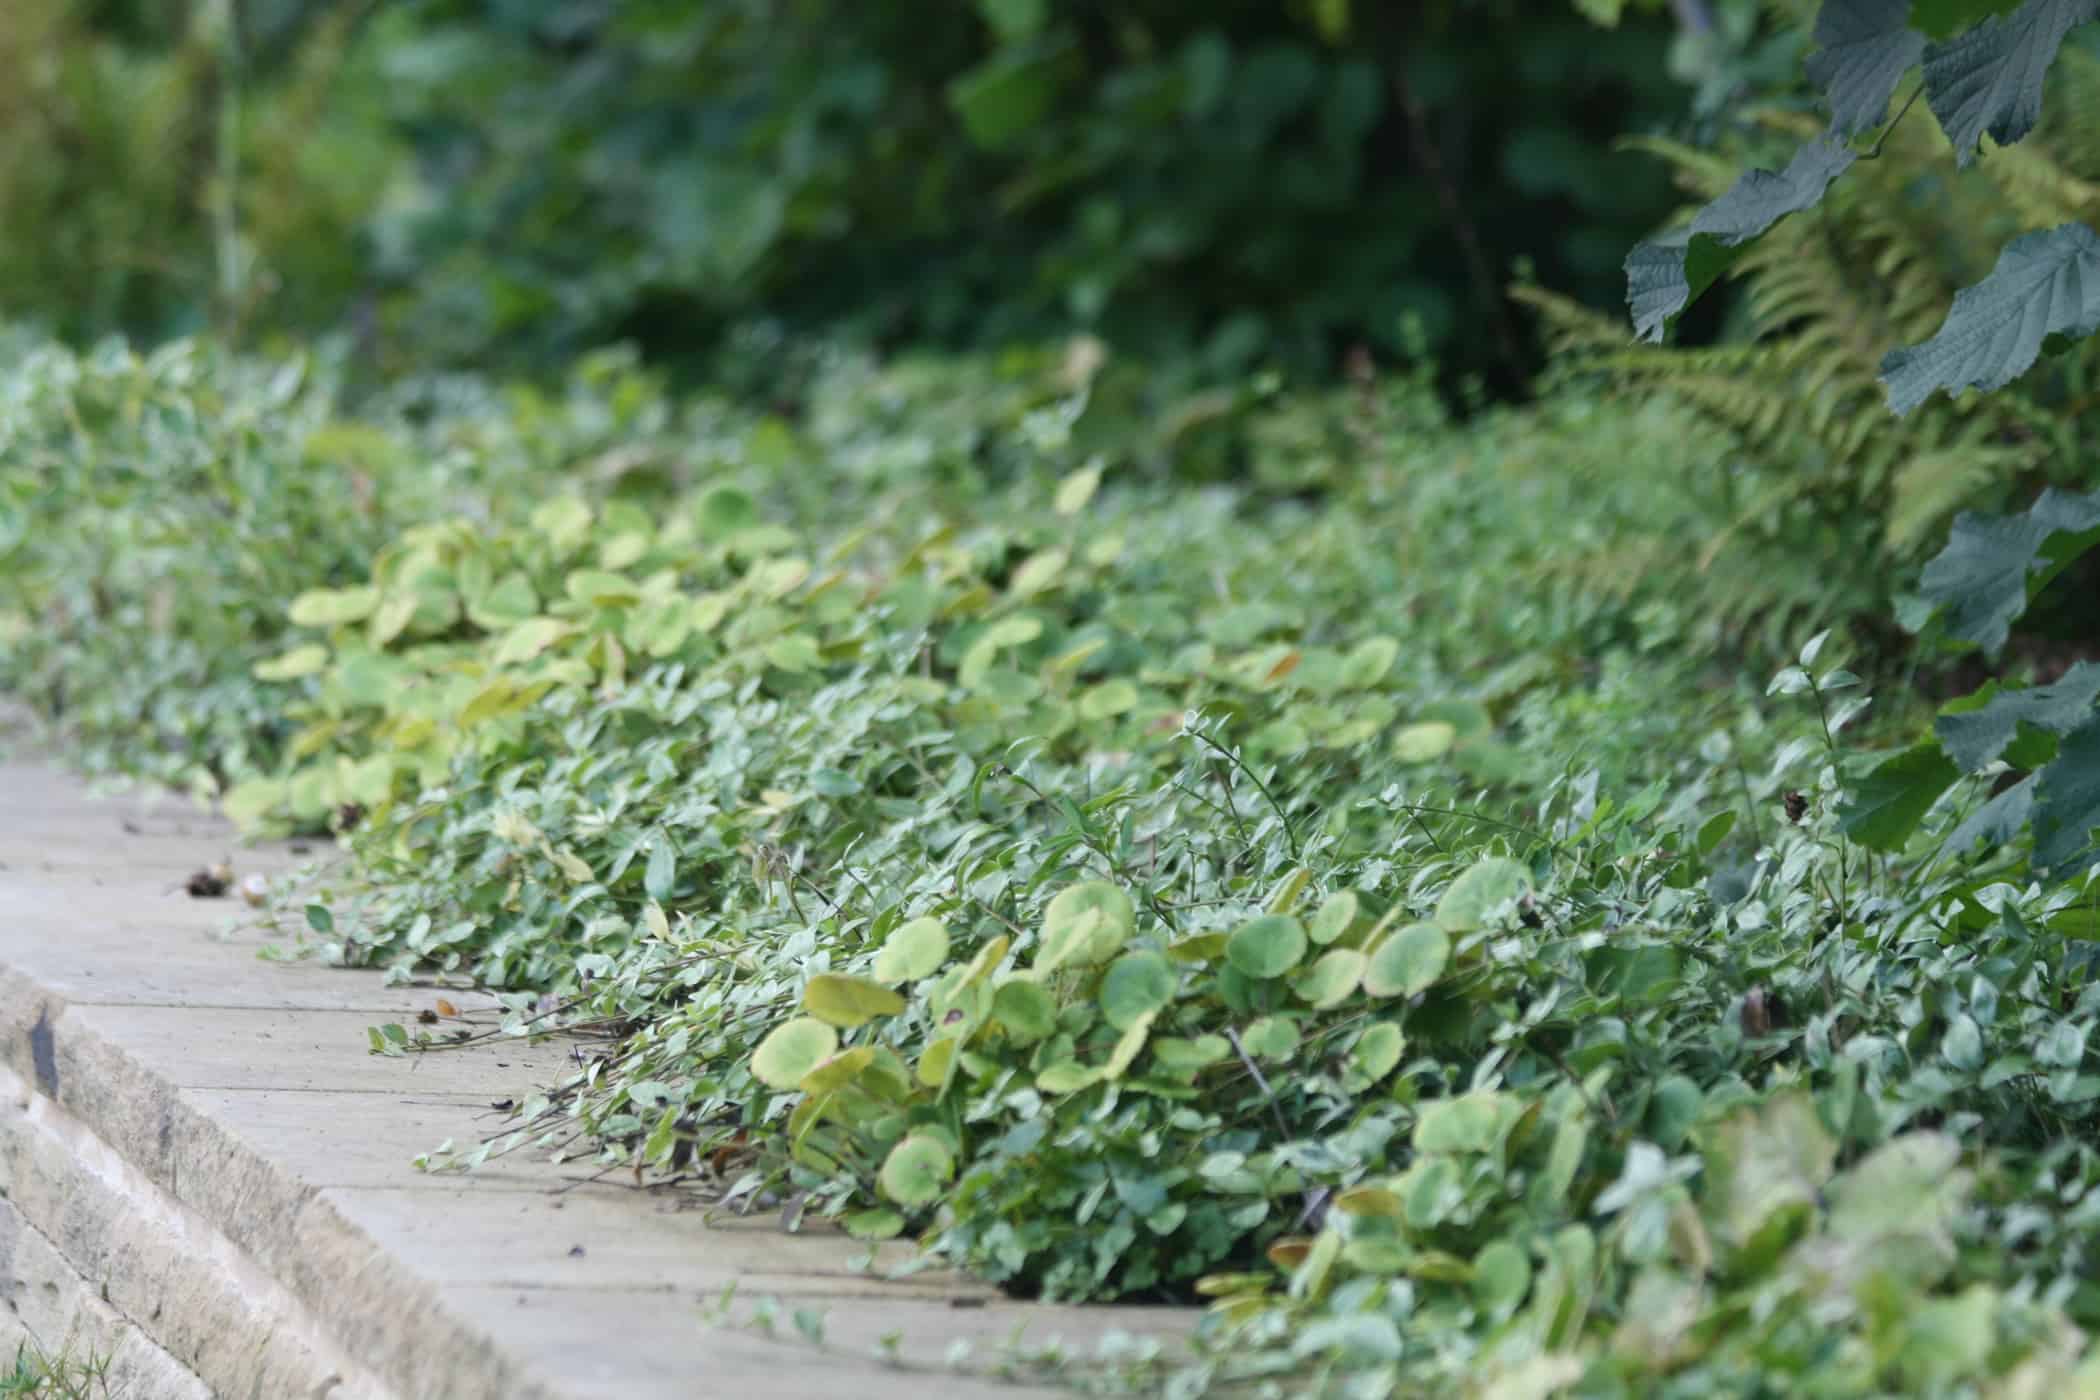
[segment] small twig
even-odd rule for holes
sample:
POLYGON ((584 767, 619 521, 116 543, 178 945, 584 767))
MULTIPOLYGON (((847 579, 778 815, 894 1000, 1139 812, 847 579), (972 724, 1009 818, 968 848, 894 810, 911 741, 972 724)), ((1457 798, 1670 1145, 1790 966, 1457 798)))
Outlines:
POLYGON ((1294 863, 1300 859, 1300 848, 1288 814, 1258 774, 1241 759, 1237 751, 1229 748, 1201 729, 1190 728, 1186 732, 1206 744, 1236 767, 1250 779, 1268 802, 1282 824, 1294 863))
POLYGON ((1871 150, 1857 159, 1864 161, 1880 159, 1887 139, 1893 131, 1903 120, 1924 90, 1922 81, 1912 92, 1901 108, 1885 127, 1871 150))
POLYGON ((1273 1089, 1242 1044, 1236 1029, 1228 1026, 1226 1035, 1233 1048, 1261 1091, 1276 1121, 1280 1133, 1286 1138, 1290 1136, 1288 1124, 1280 1110, 1273 1089))

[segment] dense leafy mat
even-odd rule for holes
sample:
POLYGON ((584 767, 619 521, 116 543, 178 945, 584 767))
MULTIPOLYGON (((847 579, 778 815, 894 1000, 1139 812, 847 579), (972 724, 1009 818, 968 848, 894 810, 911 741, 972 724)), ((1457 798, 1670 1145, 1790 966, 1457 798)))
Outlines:
MULTIPOLYGON (((1887 856, 1841 839, 1840 801, 1875 757, 1849 748, 1866 715, 1836 639, 1746 666, 1698 605, 1695 573, 1652 542, 1717 534, 1757 475, 1725 449, 1668 406, 1606 410, 1574 397, 1452 426, 1412 380, 1222 407, 1212 430, 1250 467, 1239 487, 1187 481, 1187 457, 1106 410, 1070 358, 819 365, 792 423, 720 402, 675 403, 619 359, 592 361, 558 394, 426 381, 346 416, 319 366, 259 367, 186 346, 149 358, 28 351, 5 374, 0 511, 0 680, 66 728, 92 762, 217 791, 255 827, 339 829, 351 871, 306 910, 317 950, 347 962, 470 974, 506 993, 506 1033, 587 1026, 606 1048, 493 1139, 432 1153, 433 1167, 548 1146, 891 1236, 1043 1297, 1207 1298, 1213 1319, 1197 1353, 1090 1378, 1193 1392, 1240 1375, 1353 1392, 2033 1394, 2095 1384, 2076 1325, 2100 1321, 2086 1237, 2099 1202, 2089 896, 2031 882, 2021 838, 1965 853, 1936 842, 1985 795, 1989 774, 1925 799, 1918 838, 1887 856), (1595 562, 1625 549, 1647 564, 1607 588, 1595 562)), ((374 1027, 381 1054, 442 1047, 451 1027, 374 1027)), ((1775 539, 1773 559, 1815 570, 1800 541, 1775 539)))

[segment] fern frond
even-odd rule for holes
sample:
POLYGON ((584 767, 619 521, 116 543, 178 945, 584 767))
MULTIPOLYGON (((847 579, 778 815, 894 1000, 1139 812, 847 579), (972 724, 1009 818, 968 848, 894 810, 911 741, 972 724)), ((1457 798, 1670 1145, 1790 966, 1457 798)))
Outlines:
POLYGON ((2100 185, 2080 178, 2055 160, 2046 150, 2027 141, 2009 146, 1990 146, 1980 166, 2003 193, 2027 230, 2047 228, 2069 222, 2090 220, 2100 209, 2100 185))
POLYGON ((1884 536, 1890 547, 1903 552, 1924 543, 1935 527, 1976 495, 1977 488, 2034 465, 2035 452, 2019 447, 1995 446, 1972 442, 1959 442, 1915 454, 1892 475, 1884 536))
POLYGON ((1507 292, 1510 298, 1533 309, 1537 313, 1549 353, 1555 356, 1620 348, 1628 341, 1630 334, 1625 317, 1606 314, 1566 296, 1551 292, 1534 284, 1514 284, 1507 292))

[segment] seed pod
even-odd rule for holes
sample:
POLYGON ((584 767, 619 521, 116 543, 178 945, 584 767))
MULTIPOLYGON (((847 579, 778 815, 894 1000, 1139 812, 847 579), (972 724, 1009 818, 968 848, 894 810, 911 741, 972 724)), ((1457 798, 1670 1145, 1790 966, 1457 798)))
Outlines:
POLYGON ((239 889, 242 899, 252 907, 262 907, 268 900, 268 884, 261 874, 251 874, 242 880, 239 889))

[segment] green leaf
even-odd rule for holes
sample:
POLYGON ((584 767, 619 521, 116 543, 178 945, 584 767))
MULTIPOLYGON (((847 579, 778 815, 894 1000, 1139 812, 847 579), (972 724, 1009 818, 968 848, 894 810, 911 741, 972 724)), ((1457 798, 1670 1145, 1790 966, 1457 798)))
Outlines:
POLYGON ((1125 1030, 1140 1018, 1155 1012, 1172 1001, 1179 979, 1168 960, 1156 952, 1136 951, 1119 956, 1109 967, 1102 981, 1099 997, 1104 1017, 1118 1031, 1125 1030))
POLYGON ((907 922, 892 931, 875 959, 872 971, 877 981, 893 985, 925 978, 938 970, 947 957, 949 936, 944 923, 939 918, 921 917, 907 922))
POLYGON ((1898 851, 1941 795, 1962 775, 1934 740, 1926 740, 1882 762, 1860 782, 1853 796, 1840 813, 1840 829, 1853 840, 1874 850, 1898 851))
POLYGON ((284 682, 317 673, 326 667, 330 654, 326 646, 319 644, 306 644, 292 649, 272 659, 254 664, 252 672, 256 679, 268 682, 284 682))
MULTIPOLYGON (((1101 480, 1103 468, 1097 463, 1072 472, 1059 483, 1053 498, 1053 507, 1058 515, 1068 517, 1076 515, 1093 499, 1101 480)), ((1042 0, 1033 0, 1035 4, 1042 0)))
POLYGON ((1422 1105, 1412 1140, 1417 1152, 1482 1153, 1496 1150, 1521 1111, 1518 1102, 1511 1096, 1487 1090, 1478 1090, 1422 1105))
POLYGON ((652 835, 650 853, 644 870, 644 889, 650 898, 661 903, 669 898, 675 884, 677 853, 667 834, 659 831, 652 835))
POLYGON ((498 667, 514 666, 534 658, 559 639, 574 630, 570 623, 547 617, 534 617, 519 623, 507 632, 491 656, 491 665, 498 667))
POLYGON ((1807 77, 1823 92, 1831 109, 1833 130, 1848 138, 1878 125, 1885 119, 1892 95, 1903 74, 1921 60, 1927 38, 1911 27, 1910 0, 1824 0, 1813 32, 1819 49, 1806 60, 1807 77))
POLYGON ((730 483, 717 483, 700 494, 694 506, 695 518, 701 533, 707 540, 718 543, 726 541, 741 531, 758 522, 757 504, 749 493, 730 483))
POLYGON ((1268 1060, 1285 1060, 1294 1055, 1300 1046, 1301 1038, 1295 1021, 1290 1016, 1265 1016, 1257 1019, 1248 1026, 1242 1038, 1243 1047, 1254 1058, 1268 1060))
POLYGON ((1627 257, 1628 301, 1638 338, 1657 342, 1677 315, 1725 272, 1744 246, 1783 218, 1813 206, 1858 156, 1840 137, 1828 133, 1802 146, 1783 171, 1749 170, 1730 189, 1699 212, 1688 228, 1637 246, 1627 257))
POLYGON ((1297 965, 1307 950, 1309 941, 1300 921, 1291 916, 1270 914, 1257 917, 1240 926, 1231 936, 1226 945, 1226 956, 1231 965, 1247 977, 1261 979, 1280 977, 1297 965))
POLYGON ((1950 855, 1965 852, 1980 843, 1993 849, 2011 842, 2030 819, 2035 799, 2036 775, 2031 774, 1990 799, 1964 820, 1946 839, 1944 848, 1950 855))
POLYGON ((1451 936, 1437 923, 1417 922, 1396 930, 1371 952, 1363 980, 1365 992, 1376 997, 1414 995, 1434 984, 1442 975, 1451 954, 1451 936))
POLYGON ((1048 1036, 1056 1027, 1056 1005, 1046 991, 1037 983, 1016 977, 1000 985, 994 993, 991 1016, 1021 1044, 1029 1044, 1048 1036))
POLYGON ((1071 1061, 1061 1061, 1047 1067, 1036 1076, 1035 1087, 1045 1094, 1064 1095, 1080 1091, 1102 1081, 1106 1072, 1100 1067, 1087 1067, 1071 1061))
POLYGON ((335 928, 332 912, 324 905, 316 903, 308 903, 304 909, 305 920, 312 930, 323 935, 333 933, 335 928))
POLYGON ((851 1029, 878 1017, 898 1014, 905 1009, 906 1001, 893 990, 871 980, 843 974, 821 973, 810 976, 804 990, 801 1007, 810 1015, 833 1026, 851 1029))
POLYGON ((1532 1272, 1528 1253, 1519 1245, 1507 1239, 1494 1241, 1482 1249, 1473 1261, 1472 1290, 1479 1304, 1493 1315, 1504 1315, 1515 1310, 1530 1288, 1532 1272))
POLYGON ((2038 775, 2033 816, 2036 863, 2061 878, 2092 865, 2095 859, 2094 832, 2100 825, 2100 717, 2095 717, 2063 738, 2057 757, 2038 775))
POLYGON ((1041 944, 1034 964, 1041 971, 1053 971, 1064 966, 1085 966, 1105 961, 1120 951, 1134 933, 1134 906, 1128 894, 1117 885, 1105 881, 1089 881, 1062 890, 1050 903, 1045 912, 1041 944))
POLYGON ((1455 726, 1444 721, 1426 721, 1405 726, 1395 734, 1392 747, 1394 756, 1401 763, 1413 764, 1430 762, 1442 757, 1452 749, 1458 736, 1455 726))
POLYGON ((355 587, 343 589, 319 589, 303 593, 293 600, 288 611, 289 620, 298 626, 321 627, 351 623, 368 617, 378 605, 379 595, 376 589, 369 587, 355 587))
POLYGON ((831 1026, 807 1017, 797 1017, 783 1023, 768 1034, 755 1049, 750 1060, 751 1073, 762 1083, 779 1090, 792 1090, 798 1087, 804 1077, 837 1050, 838 1038, 831 1026))
POLYGON ((2100 0, 2027 0, 2012 14, 1990 18, 1954 38, 1933 45, 1923 54, 1926 102, 1953 146, 1958 166, 1968 164, 1985 133, 2001 144, 2010 144, 2030 133, 2040 117, 2045 77, 2068 31, 2095 18, 2100 0))
POLYGON ((1317 1008, 1324 1009, 1337 1005, 1354 993, 1364 976, 1369 961, 1365 954, 1353 949, 1332 949, 1317 959, 1298 976, 1293 985, 1295 995, 1317 1008))
POLYGON ((1891 408, 1898 415, 1907 414, 1938 391, 2002 388, 2031 367, 2051 337, 2083 338, 2100 325, 2100 235, 2082 224, 2072 223, 2018 237, 2004 247, 1991 273, 1982 281, 1957 293, 1941 329, 1921 345, 1894 350, 1882 360, 1881 376, 1891 408))
POLYGON ((1695 840, 1696 848, 1701 855, 1710 855, 1733 830, 1737 822, 1738 814, 1734 809, 1728 809, 1714 815, 1700 827, 1695 840))
POLYGON ((1351 1070, 1365 1086, 1381 1081, 1397 1067, 1405 1045, 1404 1035, 1398 1026, 1389 1022, 1378 1022, 1367 1027, 1354 1044, 1350 1053, 1351 1070))
MULTIPOLYGON (((2100 697, 2100 663, 2081 662, 2052 684, 2002 691, 1992 682, 1975 694, 1945 706, 1934 725, 1944 749, 1963 772, 1975 772, 2004 755, 2024 724, 2061 736, 2092 718, 2095 697, 2100 697)), ((2030 768, 2038 765, 2015 761, 2015 767, 2030 768)))
POLYGON ((1067 44, 1038 42, 999 51, 989 59, 952 80, 945 91, 950 105, 960 118, 972 142, 986 151, 1001 151, 1038 126, 1049 113, 1072 51, 1067 44))
POLYGON ((885 1208, 872 1208, 853 1212, 843 1217, 842 1223, 849 1236, 864 1241, 877 1241, 893 1238, 902 1233, 906 1223, 904 1217, 896 1211, 885 1208))
POLYGON ((953 1154, 944 1142, 930 1134, 920 1133, 906 1137, 892 1148, 880 1170, 878 1180, 883 1193, 898 1204, 911 1208, 930 1204, 939 1197, 942 1188, 953 1175, 955 1167, 953 1154))
POLYGON ((2081 496, 2049 488, 2021 515, 2002 517, 1964 512, 1955 519, 1946 548, 1923 568, 1919 592, 1929 603, 1954 610, 1947 629, 1954 637, 1977 644, 1994 656, 2008 639, 2011 623, 2024 612, 2030 600, 2072 561, 2100 541, 2100 494, 2081 496))
POLYGON ((1461 874, 1446 890, 1435 911, 1435 922, 1449 933, 1458 934, 1485 927, 1490 916, 1502 906, 1521 897, 1532 888, 1530 870, 1517 861, 1502 856, 1480 861, 1461 874))

